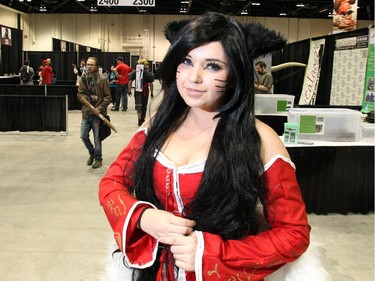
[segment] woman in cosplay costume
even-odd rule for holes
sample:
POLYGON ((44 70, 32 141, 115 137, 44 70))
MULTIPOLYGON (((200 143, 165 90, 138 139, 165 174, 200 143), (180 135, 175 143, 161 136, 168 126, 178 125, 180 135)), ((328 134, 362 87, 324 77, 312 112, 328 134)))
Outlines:
POLYGON ((285 148, 276 133, 269 127, 254 117, 254 76, 253 59, 283 47, 285 40, 275 33, 258 24, 250 24, 243 26, 234 19, 219 13, 209 12, 192 20, 168 25, 165 34, 171 42, 171 46, 161 66, 161 81, 165 92, 163 100, 157 111, 134 135, 130 142, 110 167, 100 183, 99 198, 113 231, 123 262, 128 270, 125 277, 110 280, 171 281, 262 280, 288 263, 295 261, 309 246, 310 230, 304 205, 296 178, 294 167, 285 148), (171 30, 177 26, 182 29, 178 31, 171 30))

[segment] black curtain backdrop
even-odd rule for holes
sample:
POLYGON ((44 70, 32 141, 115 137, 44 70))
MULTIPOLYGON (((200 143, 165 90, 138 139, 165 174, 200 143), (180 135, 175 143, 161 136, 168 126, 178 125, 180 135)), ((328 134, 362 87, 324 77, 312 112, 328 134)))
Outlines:
POLYGON ((90 51, 100 52, 102 50, 95 48, 91 47, 82 45, 67 41, 58 39, 56 38, 52 38, 52 47, 53 45, 52 51, 58 52, 63 51, 62 48, 62 44, 65 44, 65 51, 77 51, 76 46, 78 46, 78 51, 83 52, 87 51, 88 48, 90 48, 90 51))
POLYGON ((100 66, 104 69, 108 71, 115 63, 116 58, 120 56, 124 58, 124 62, 130 66, 130 53, 128 52, 103 52, 91 51, 89 52, 79 52, 79 58, 81 59, 85 59, 85 60, 89 57, 94 57, 98 58, 100 66))
MULTIPOLYGON (((286 94, 295 96, 295 104, 298 102, 302 89, 305 71, 305 67, 289 67, 276 72, 272 72, 275 81, 274 84, 274 93, 279 94, 286 94)), ((310 39, 296 42, 289 44, 283 49, 277 52, 273 53, 272 60, 272 64, 275 65, 284 63, 289 62, 298 62, 302 63, 307 64, 309 56, 310 39)))
POLYGON ((63 81, 76 80, 73 70, 72 63, 77 64, 77 52, 25 52, 25 57, 30 60, 30 64, 34 69, 36 73, 41 65, 43 60, 49 58, 51 59, 51 65, 54 71, 54 77, 58 80, 63 81))
POLYGON ((114 63, 116 58, 120 56, 124 57, 125 63, 130 64, 130 52, 107 52, 105 53, 96 51, 86 52, 67 52, 25 52, 25 57, 30 60, 30 64, 36 72, 41 65, 42 61, 47 58, 51 58, 51 63, 54 70, 55 76, 57 80, 57 84, 65 84, 70 85, 75 83, 76 77, 73 71, 72 63, 79 65, 80 58, 85 60, 89 57, 94 57, 98 58, 100 66, 104 69, 109 70, 114 63))

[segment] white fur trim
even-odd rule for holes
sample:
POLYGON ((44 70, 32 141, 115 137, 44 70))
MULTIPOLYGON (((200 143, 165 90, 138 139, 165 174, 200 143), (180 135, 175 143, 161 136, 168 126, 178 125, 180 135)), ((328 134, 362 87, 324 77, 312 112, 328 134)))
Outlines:
POLYGON ((186 281, 186 273, 184 269, 179 268, 178 270, 178 274, 177 281, 186 281))
POLYGON ((293 168, 295 170, 296 168, 293 162, 288 158, 282 155, 278 154, 276 155, 264 165, 264 170, 267 171, 277 159, 281 159, 286 162, 290 164, 293 168))
MULTIPOLYGON (((155 209, 158 209, 154 205, 148 202, 142 201, 138 201, 130 209, 125 221, 123 231, 123 241, 122 241, 124 252, 125 253, 126 253, 125 248, 126 250, 126 231, 133 213, 137 206, 142 205, 147 205, 155 209)), ((153 264, 156 258, 159 241, 156 241, 156 245, 154 249, 153 250, 152 256, 152 260, 142 264, 137 264, 131 263, 127 255, 125 254, 125 261, 126 265, 131 266, 129 267, 137 268, 141 269, 149 267, 153 264)))
POLYGON ((204 248, 204 240, 203 233, 200 231, 195 231, 195 234, 196 232, 198 242, 197 247, 195 261, 195 269, 196 281, 203 281, 203 271, 202 264, 204 248))
MULTIPOLYGON (((132 280, 132 276, 134 271, 134 269, 125 266, 123 260, 124 262, 124 256, 121 251, 114 253, 118 248, 117 244, 113 239, 109 244, 109 248, 108 253, 104 261, 105 270, 100 274, 99 281, 115 281, 132 280)), ((137 274, 136 270, 134 274, 137 274)))
POLYGON ((311 237, 311 241, 309 246, 306 252, 293 262, 285 265, 278 270, 273 273, 265 278, 265 281, 305 281, 331 281, 332 279, 330 275, 323 266, 322 261, 321 263, 319 248, 323 246, 321 243, 314 241, 315 237, 311 237))

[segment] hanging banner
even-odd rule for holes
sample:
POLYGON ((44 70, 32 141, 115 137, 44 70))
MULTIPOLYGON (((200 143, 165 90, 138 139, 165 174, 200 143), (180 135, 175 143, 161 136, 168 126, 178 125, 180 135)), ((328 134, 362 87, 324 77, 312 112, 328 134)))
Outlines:
POLYGON ((374 86, 375 80, 375 65, 374 61, 375 53, 374 49, 375 41, 374 27, 370 28, 369 29, 369 49, 368 54, 366 75, 365 79, 364 92, 362 106, 362 112, 364 113, 368 113, 374 110, 374 90, 375 84, 374 86))
POLYGON ((331 88, 330 105, 338 105, 345 106, 349 105, 354 106, 361 106, 362 104, 364 85, 368 53, 368 35, 363 35, 365 36, 351 37, 341 39, 337 39, 334 54, 331 88))
POLYGON ((142 64, 137 64, 136 69, 136 83, 135 90, 138 92, 142 92, 143 90, 143 79, 144 65, 142 64))
POLYGON ((353 30, 357 28, 357 0, 333 0, 334 4, 333 19, 333 33, 336 33, 353 30))
POLYGON ((325 39, 321 39, 317 40, 310 40, 310 50, 308 63, 306 69, 303 86, 299 102, 299 105, 314 105, 316 100, 317 90, 318 89, 320 73, 321 69, 321 65, 324 52, 325 43, 325 39))

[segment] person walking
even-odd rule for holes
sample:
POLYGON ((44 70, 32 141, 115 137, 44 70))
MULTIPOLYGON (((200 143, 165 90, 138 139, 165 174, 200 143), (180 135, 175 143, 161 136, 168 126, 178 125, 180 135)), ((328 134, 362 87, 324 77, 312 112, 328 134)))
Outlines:
POLYGON ((72 63, 73 71, 76 76, 76 83, 77 87, 79 85, 79 81, 84 73, 86 68, 86 61, 83 59, 81 59, 78 68, 76 64, 72 63))
POLYGON ((127 111, 128 107, 128 95, 127 97, 128 91, 128 75, 132 72, 132 68, 131 67, 124 63, 124 61, 123 57, 118 57, 116 60, 117 64, 116 67, 112 67, 111 69, 116 75, 118 77, 116 91, 116 98, 115 107, 110 110, 115 111, 119 111, 120 107, 120 101, 121 103, 122 111, 127 111))
POLYGON ((116 106, 115 107, 116 101, 116 92, 118 80, 116 73, 114 71, 114 66, 112 66, 111 65, 110 70, 107 75, 108 75, 108 79, 110 87, 111 92, 111 96, 112 104, 113 104, 112 108, 113 110, 116 106))
POLYGON ((41 84, 44 85, 51 85, 52 83, 52 79, 54 74, 53 73, 52 68, 49 64, 48 60, 44 60, 42 61, 41 78, 41 84))
POLYGON ((152 73, 148 71, 149 67, 148 61, 143 59, 138 61, 136 68, 136 70, 129 74, 129 82, 128 86, 129 92, 129 97, 131 94, 132 84, 134 80, 136 81, 135 86, 134 99, 135 97, 135 110, 137 111, 138 123, 140 127, 145 120, 146 115, 149 96, 149 92, 153 97, 154 88, 153 84, 154 80, 152 73))
POLYGON ((30 65, 30 61, 25 59, 24 64, 20 69, 19 72, 20 81, 20 85, 33 85, 33 82, 34 70, 30 65))
POLYGON ((79 100, 83 103, 82 108, 82 116, 80 136, 89 153, 89 158, 87 161, 87 165, 92 165, 92 168, 96 169, 102 166, 102 143, 99 136, 99 119, 98 115, 101 114, 106 117, 107 113, 107 108, 111 101, 110 89, 109 86, 108 79, 99 74, 98 67, 99 66, 98 59, 94 57, 89 57, 86 63, 87 71, 87 75, 82 75, 79 83, 77 96, 79 100), (82 99, 86 100, 95 108, 92 110, 81 101, 82 99), (93 145, 90 139, 89 134, 92 129, 93 135, 94 143, 93 145))

